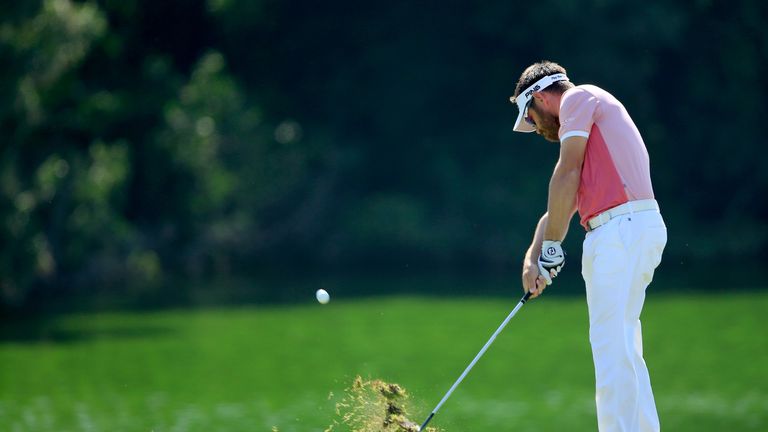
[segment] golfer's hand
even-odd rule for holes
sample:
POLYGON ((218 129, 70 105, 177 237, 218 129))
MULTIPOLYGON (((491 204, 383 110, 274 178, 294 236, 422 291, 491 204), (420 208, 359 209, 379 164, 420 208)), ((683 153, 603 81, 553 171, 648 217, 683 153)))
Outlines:
POLYGON ((540 275, 542 275, 546 281, 547 285, 551 284, 553 279, 558 275, 564 265, 565 255, 560 241, 555 241, 545 240, 542 244, 541 252, 538 259, 538 267, 540 275))
POLYGON ((534 257, 533 259, 526 259, 524 262, 522 274, 522 280, 523 288, 525 293, 531 292, 531 298, 535 298, 539 296, 547 286, 546 281, 540 274, 537 261, 534 257))

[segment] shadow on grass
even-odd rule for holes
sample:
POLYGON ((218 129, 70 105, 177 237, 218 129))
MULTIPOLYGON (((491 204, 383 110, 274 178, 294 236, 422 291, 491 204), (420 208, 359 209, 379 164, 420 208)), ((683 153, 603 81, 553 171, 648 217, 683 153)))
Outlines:
MULTIPOLYGON (((109 327, 64 325, 62 318, 74 313, 86 315, 97 312, 118 312, 139 313, 178 309, 192 310, 216 307, 292 307, 296 305, 316 305, 315 290, 322 288, 331 293, 332 302, 385 296, 414 295, 439 299, 450 297, 491 297, 501 299, 507 298, 510 305, 516 304, 522 294, 518 273, 488 274, 464 274, 460 272, 423 272, 415 271, 373 276, 367 272, 288 277, 284 275, 231 277, 191 281, 180 279, 169 279, 165 285, 129 293, 105 291, 77 295, 62 292, 33 299, 25 306, 14 309, 0 307, 0 343, 74 343, 105 338, 120 339, 166 337, 176 332, 173 328, 113 324, 109 327)), ((735 291, 715 278, 704 280, 709 274, 691 274, 675 271, 675 265, 686 265, 671 259, 658 270, 649 291, 649 298, 662 294, 688 294, 703 295, 735 291)), ((557 278, 557 283, 546 290, 544 298, 584 298, 584 285, 576 264, 557 278)), ((744 286, 739 291, 749 291, 744 286)), ((755 287, 753 291, 765 289, 755 287)))
POLYGON ((69 326, 65 326, 55 319, 38 319, 34 320, 20 320, 0 324, 0 344, 10 343, 19 344, 69 344, 80 343, 103 339, 139 339, 168 337, 173 335, 177 331, 168 327, 131 325, 102 328, 73 328, 69 326))

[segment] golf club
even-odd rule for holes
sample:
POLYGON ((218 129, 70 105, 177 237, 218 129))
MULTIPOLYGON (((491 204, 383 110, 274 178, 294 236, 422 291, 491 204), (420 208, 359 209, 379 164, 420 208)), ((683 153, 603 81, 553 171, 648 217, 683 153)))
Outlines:
POLYGON ((427 425, 456 388, 462 381, 475 364, 493 342, 498 335, 517 312, 526 302, 532 293, 528 292, 522 298, 482 348, 441 400, 420 427, 419 432, 424 431, 427 425))

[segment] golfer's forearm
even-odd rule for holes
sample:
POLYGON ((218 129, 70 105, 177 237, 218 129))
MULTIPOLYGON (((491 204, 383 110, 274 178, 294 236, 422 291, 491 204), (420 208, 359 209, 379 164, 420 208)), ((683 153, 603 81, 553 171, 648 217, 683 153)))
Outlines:
POLYGON ((544 238, 544 234, 546 229, 548 217, 546 212, 540 219, 538 223, 534 233, 533 240, 526 254, 525 259, 527 260, 536 259, 540 255, 541 251, 541 245, 544 238))
POLYGON ((551 179, 549 188, 548 217, 547 222, 542 240, 555 240, 562 241, 566 236, 570 220, 574 212, 577 192, 580 181, 580 169, 565 169, 560 165, 558 165, 551 179))

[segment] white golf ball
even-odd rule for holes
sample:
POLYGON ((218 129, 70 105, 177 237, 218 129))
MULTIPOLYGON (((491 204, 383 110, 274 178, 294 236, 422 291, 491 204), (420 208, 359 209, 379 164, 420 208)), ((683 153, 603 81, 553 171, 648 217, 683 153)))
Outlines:
POLYGON ((322 304, 327 304, 330 300, 330 296, 326 290, 322 289, 318 289, 316 293, 316 297, 318 302, 322 304))

